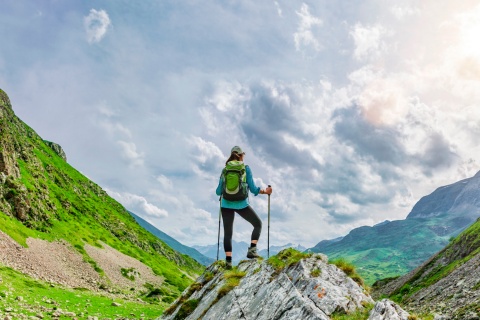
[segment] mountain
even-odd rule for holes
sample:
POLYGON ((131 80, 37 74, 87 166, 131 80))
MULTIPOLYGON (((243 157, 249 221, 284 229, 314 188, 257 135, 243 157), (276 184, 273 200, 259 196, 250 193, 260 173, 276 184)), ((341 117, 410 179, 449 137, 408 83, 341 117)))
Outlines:
MULTIPOLYGON (((250 244, 245 242, 237 242, 232 239, 232 261, 236 264, 245 259, 247 250, 250 244)), ((192 246, 197 250, 204 255, 215 260, 216 260, 217 256, 217 244, 213 245, 201 246, 192 246)), ((292 248, 303 252, 306 248, 298 244, 290 243, 282 246, 270 246, 270 256, 274 255, 287 248, 292 248)), ((221 238, 220 246, 219 259, 224 259, 225 257, 223 246, 223 240, 221 238)), ((267 258, 268 254, 267 249, 263 249, 258 251, 262 257, 267 258)))
POLYGON ((405 305, 406 307, 419 313, 437 313, 439 319, 478 319, 480 315, 480 219, 479 219, 454 239, 442 250, 433 256, 420 266, 409 273, 399 278, 382 280, 375 283, 373 287, 375 296, 389 296, 405 305))
MULTIPOLYGON (((240 261, 246 259, 246 255, 249 245, 245 242, 238 242, 232 239, 232 259, 234 263, 238 263, 240 261)), ((196 245, 192 247, 197 250, 202 254, 206 256, 215 260, 217 259, 217 244, 212 245, 200 246, 196 245)), ((225 259, 225 255, 223 247, 223 241, 221 237, 220 241, 219 252, 219 259, 225 259)))
POLYGON ((347 235, 339 239, 320 242, 308 251, 325 253, 332 258, 343 257, 357 266, 361 275, 371 284, 377 280, 404 274, 417 267, 432 255, 445 247, 451 238, 456 236, 480 216, 480 172, 474 176, 437 189, 431 194, 421 198, 404 220, 390 221, 385 221, 372 227, 365 226, 354 229, 347 235))
POLYGON ((129 315, 127 305, 138 303, 137 298, 154 304, 150 306, 159 312, 179 295, 205 269, 197 261, 174 250, 140 226, 121 204, 109 197, 107 193, 67 163, 65 154, 59 145, 45 141, 33 130, 15 116, 7 94, 0 89, 0 248, 0 266, 0 278, 11 278, 13 284, 18 280, 18 286, 12 286, 2 289, 3 284, 0 280, 0 297, 11 297, 11 292, 25 287, 24 283, 31 283, 30 290, 37 290, 50 285, 65 288, 65 295, 59 295, 57 300, 66 299, 68 289, 76 288, 108 295, 115 295, 130 302, 117 309, 117 314, 129 315), (23 275, 13 271, 21 271, 23 275))
POLYGON ((207 257, 202 254, 195 249, 184 245, 179 242, 165 233, 161 231, 140 217, 133 213, 134 212, 128 211, 134 217, 138 224, 168 245, 175 250, 183 254, 185 254, 191 257, 203 265, 207 266, 214 262, 214 258, 207 257))

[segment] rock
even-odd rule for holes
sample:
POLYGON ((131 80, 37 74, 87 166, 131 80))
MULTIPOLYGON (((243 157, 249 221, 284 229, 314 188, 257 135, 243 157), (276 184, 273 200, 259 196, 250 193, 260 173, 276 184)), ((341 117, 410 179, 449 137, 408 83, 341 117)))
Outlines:
POLYGON ((383 299, 383 300, 376 302, 374 309, 370 313, 368 320, 408 320, 410 315, 408 313, 395 303, 387 299, 383 299))
POLYGON ((333 312, 350 313, 363 308, 363 304, 374 303, 360 286, 334 265, 328 264, 322 255, 313 255, 285 268, 279 270, 269 265, 267 261, 260 262, 255 260, 245 261, 238 266, 237 274, 244 275, 237 286, 228 291, 228 279, 225 279, 223 269, 216 264, 211 265, 195 284, 186 289, 176 304, 163 314, 161 319, 173 319, 185 316, 179 314, 190 307, 189 314, 185 319, 245 319, 267 320, 274 319, 329 319, 333 312), (315 277, 311 275, 312 271, 317 269, 322 271, 315 277))
POLYGON ((47 145, 58 155, 65 161, 67 161, 67 158, 65 153, 63 149, 59 144, 45 140, 44 139, 44 143, 47 145))
POLYGON ((21 296, 17 296, 16 299, 18 301, 22 301, 25 299, 21 296))
POLYGON ((66 312, 62 315, 69 317, 76 317, 76 313, 72 312, 66 312))
POLYGON ((4 311, 9 313, 12 312, 13 312, 13 308, 9 307, 8 307, 4 309, 4 311))
POLYGON ((110 305, 114 306, 118 306, 116 307, 121 306, 121 304, 116 302, 112 302, 113 303, 110 305))

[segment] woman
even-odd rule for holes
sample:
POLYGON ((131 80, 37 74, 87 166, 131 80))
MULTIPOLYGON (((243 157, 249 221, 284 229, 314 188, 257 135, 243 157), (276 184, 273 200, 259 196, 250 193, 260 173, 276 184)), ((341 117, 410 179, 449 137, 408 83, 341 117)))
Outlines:
MULTIPOLYGON (((225 181, 224 171, 222 171, 216 191, 216 195, 221 196, 221 211, 223 220, 224 232, 224 248, 226 256, 226 264, 227 268, 232 268, 232 246, 233 224, 236 211, 244 219, 251 223, 254 228, 251 237, 251 244, 247 252, 247 258, 258 258, 257 248, 256 246, 261 233, 262 223, 258 216, 249 204, 248 197, 248 191, 245 199, 236 201, 230 201, 225 199, 222 195, 224 193, 225 181)), ((249 166, 245 166, 246 183, 250 192, 256 196, 259 194, 272 194, 272 188, 267 186, 266 190, 256 186, 249 166)), ((243 165, 243 161, 245 154, 240 147, 236 146, 232 148, 230 156, 226 162, 226 165, 235 161, 243 165)))

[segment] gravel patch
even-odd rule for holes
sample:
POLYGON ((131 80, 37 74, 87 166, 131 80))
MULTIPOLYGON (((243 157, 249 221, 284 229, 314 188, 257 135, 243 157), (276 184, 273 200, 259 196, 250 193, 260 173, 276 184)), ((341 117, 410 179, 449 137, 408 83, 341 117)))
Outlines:
POLYGON ((0 231, 0 263, 30 276, 33 278, 74 288, 86 288, 94 291, 98 291, 99 285, 102 281, 99 274, 95 271, 91 265, 83 260, 83 256, 79 253, 68 243, 62 240, 58 241, 50 242, 44 240, 29 238, 27 240, 28 249, 23 247, 6 234, 0 231))
POLYGON ((144 284, 148 283, 157 287, 159 287, 163 282, 163 277, 155 275, 150 267, 135 259, 122 253, 111 247, 103 243, 102 242, 103 249, 86 244, 84 248, 90 257, 97 262, 98 266, 104 271, 106 275, 113 285, 125 289, 135 288, 137 289, 144 288, 144 284))
POLYGON ((145 289, 144 284, 148 283, 158 287, 163 283, 163 277, 154 274, 152 269, 139 261, 120 252, 107 245, 102 243, 103 248, 99 248, 86 244, 84 248, 88 254, 104 272, 109 281, 101 277, 99 273, 95 271, 91 264, 83 260, 83 256, 64 240, 50 242, 38 239, 28 238, 27 242, 28 248, 22 247, 4 232, 0 231, 0 263, 30 276, 50 283, 54 283, 73 288, 84 288, 94 291, 99 291, 100 285, 107 283, 117 289, 128 290, 132 288, 136 290, 145 289))

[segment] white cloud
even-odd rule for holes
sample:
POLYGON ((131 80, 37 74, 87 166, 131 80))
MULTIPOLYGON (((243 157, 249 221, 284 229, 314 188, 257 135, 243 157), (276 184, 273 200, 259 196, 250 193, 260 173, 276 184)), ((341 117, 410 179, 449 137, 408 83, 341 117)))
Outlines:
POLYGON ((139 166, 143 165, 144 161, 144 153, 141 153, 137 152, 137 148, 135 143, 120 140, 116 143, 121 147, 122 155, 132 166, 139 166))
POLYGON ((153 218, 164 218, 168 217, 168 212, 164 209, 160 208, 153 204, 148 202, 146 198, 144 197, 126 192, 121 193, 106 189, 107 193, 121 203, 128 209, 136 214, 149 216, 153 218))
POLYGON ((169 190, 170 190, 173 188, 173 184, 171 180, 167 177, 164 175, 158 175, 156 179, 164 189, 169 190))
POLYGON ((91 9, 89 15, 84 18, 84 25, 87 37, 87 41, 91 44, 100 42, 105 36, 111 24, 110 18, 105 10, 99 10, 91 9))
POLYGON ((278 2, 276 1, 274 1, 275 7, 276 5, 277 12, 279 17, 283 17, 282 10, 278 2))
POLYGON ((394 5, 390 10, 393 14, 398 20, 402 20, 412 16, 415 16, 420 14, 420 9, 416 7, 412 6, 405 5, 405 6, 398 5, 394 5))
POLYGON ((353 55, 357 60, 363 60, 367 58, 377 57, 387 50, 387 46, 385 41, 382 41, 384 37, 390 35, 387 29, 380 25, 364 26, 358 22, 350 31, 350 35, 353 39, 355 44, 355 49, 353 55))
POLYGON ((189 145, 191 152, 190 156, 193 160, 193 168, 196 173, 203 176, 207 173, 207 177, 213 173, 221 172, 218 170, 222 167, 222 162, 226 160, 225 156, 216 144, 210 141, 207 141, 200 137, 192 136, 186 140, 189 145))
POLYGON ((307 4, 303 3, 299 12, 297 10, 296 13, 300 19, 297 30, 294 34, 295 47, 297 51, 301 51, 302 47, 313 47, 315 51, 320 51, 322 48, 320 43, 313 31, 314 27, 320 27, 323 23, 321 19, 312 15, 307 4))

